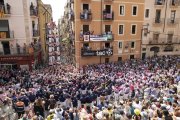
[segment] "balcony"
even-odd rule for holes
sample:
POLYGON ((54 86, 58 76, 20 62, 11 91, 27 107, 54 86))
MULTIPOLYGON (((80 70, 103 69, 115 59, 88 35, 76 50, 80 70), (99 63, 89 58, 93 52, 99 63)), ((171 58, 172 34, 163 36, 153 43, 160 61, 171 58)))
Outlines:
POLYGON ((84 11, 80 13, 80 19, 83 21, 91 21, 92 19, 92 15, 91 10, 84 10, 84 11))
POLYGON ((27 47, 22 47, 18 46, 14 47, 11 46, 10 48, 5 48, 0 51, 0 55, 10 55, 8 56, 15 55, 27 55, 33 53, 33 48, 27 47))
POLYGON ((38 17, 38 11, 36 7, 30 7, 30 16, 34 18, 38 17))
POLYGON ((5 32, 0 32, 0 41, 3 40, 7 41, 5 40, 9 41, 7 40, 13 40, 14 38, 14 31, 9 31, 5 32))
POLYGON ((93 50, 90 48, 85 47, 81 48, 81 55, 82 57, 91 56, 112 56, 113 54, 113 47, 105 48, 98 50, 93 50))
POLYGON ((33 37, 36 37, 34 38, 39 37, 39 31, 37 30, 33 30, 33 37))
POLYGON ((180 0, 170 0, 170 4, 169 2, 170 7, 176 7, 180 6, 180 0))
POLYGON ((114 39, 114 35, 111 33, 106 33, 108 34, 96 35, 80 35, 80 40, 82 40, 86 42, 92 41, 97 42, 101 41, 101 42, 105 41, 103 42, 109 41, 113 41, 114 39))
POLYGON ((154 38, 149 38, 149 44, 152 45, 166 45, 175 44, 179 44, 180 42, 178 38, 179 37, 173 37, 172 39, 164 38, 159 38, 158 40, 152 39, 154 38))
POLYGON ((153 24, 158 25, 162 25, 164 23, 164 19, 162 18, 154 18, 153 23, 153 24))
POLYGON ((157 6, 164 6, 165 2, 164 0, 155 0, 155 1, 154 5, 157 6))
POLYGON ((1 5, 0 3, 0 9, 1 11, 0 18, 9 17, 11 13, 11 7, 7 2, 6 5, 1 5))
POLYGON ((179 23, 178 19, 169 18, 168 20, 167 18, 167 24, 170 25, 175 25, 179 23))
POLYGON ((103 20, 114 20, 114 12, 108 13, 105 11, 103 11, 103 20))

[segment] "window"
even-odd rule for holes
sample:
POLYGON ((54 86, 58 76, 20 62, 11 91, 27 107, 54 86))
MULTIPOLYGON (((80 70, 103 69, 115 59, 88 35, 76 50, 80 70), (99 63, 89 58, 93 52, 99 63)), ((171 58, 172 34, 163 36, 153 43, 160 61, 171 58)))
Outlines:
POLYGON ((111 25, 105 25, 105 32, 107 33, 111 31, 111 25))
POLYGON ((131 28, 131 34, 136 34, 136 25, 132 25, 131 28))
POLYGON ((134 55, 130 55, 130 59, 134 59, 134 55))
POLYGON ((146 48, 142 48, 142 51, 146 51, 146 48))
POLYGON ((118 57, 118 62, 122 61, 122 57, 118 57))
POLYGON ((111 13, 111 5, 106 5, 105 7, 106 13, 111 13))
POLYGON ((124 25, 119 25, 119 34, 124 34, 124 25))
POLYGON ((0 20, 0 38, 9 38, 10 36, 9 25, 9 21, 7 20, 0 20))
POLYGON ((161 21, 160 22, 161 14, 161 10, 156 10, 156 14, 155 23, 160 23, 161 21))
POLYGON ((105 63, 109 63, 109 58, 105 58, 105 63))
POLYGON ((89 47, 89 43, 85 43, 84 42, 83 47, 89 47))
POLYGON ((135 48, 135 42, 131 42, 131 48, 135 48))
POLYGON ((89 10, 89 4, 83 4, 83 10, 89 10))
POLYGON ((135 16, 137 15, 137 6, 133 6, 132 11, 132 15, 135 16))
POLYGON ((110 48, 110 43, 105 43, 105 48, 110 48))
POLYGON ((173 34, 168 34, 167 42, 170 43, 172 42, 173 38, 173 34))
POLYGON ((83 34, 87 34, 85 33, 89 32, 89 25, 83 25, 83 34))
POLYGON ((121 50, 122 48, 122 42, 119 42, 119 45, 118 45, 121 50))
POLYGON ((120 7, 120 15, 124 15, 125 14, 124 10, 125 12, 124 6, 122 4, 120 7))
MULTIPOLYGON (((1 42, 2 44, 3 50, 5 55, 7 55, 11 53, 10 48, 10 46, 9 41, 3 41, 1 42)), ((19 53, 19 52, 18 51, 18 53, 19 53)))
POLYGON ((159 37, 159 34, 158 33, 154 33, 153 35, 153 39, 154 41, 158 41, 159 37))
POLYGON ((171 13, 171 22, 174 23, 175 22, 174 19, 175 21, 176 10, 172 10, 171 13))
POLYGON ((90 50, 89 43, 84 43, 83 45, 83 49, 86 50, 90 50))
POLYGON ((145 12, 145 18, 149 18, 149 9, 146 9, 145 12))

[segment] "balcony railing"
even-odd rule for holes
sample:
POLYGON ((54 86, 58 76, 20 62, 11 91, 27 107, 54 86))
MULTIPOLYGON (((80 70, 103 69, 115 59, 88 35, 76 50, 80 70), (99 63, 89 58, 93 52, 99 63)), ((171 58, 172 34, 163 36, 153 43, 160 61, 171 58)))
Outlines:
POLYGON ((11 14, 11 7, 8 3, 5 5, 0 4, 0 9, 2 13, 3 11, 3 14, 11 14))
POLYGON ((176 7, 180 6, 180 0, 170 0, 170 7, 176 7))
POLYGON ((80 13, 80 19, 83 20, 87 21, 92 20, 92 14, 90 10, 86 10, 88 11, 84 11, 80 13))
POLYGON ((30 45, 26 45, 22 46, 18 45, 14 46, 12 45, 11 44, 9 48, 0 49, 0 55, 24 55, 36 53, 41 50, 41 43, 39 42, 35 43, 31 43, 30 45))
POLYGON ((33 30, 33 37, 39 37, 39 31, 37 30, 33 30))
POLYGON ((108 13, 104 11, 103 12, 103 20, 114 20, 114 12, 108 13))
POLYGON ((34 8, 30 7, 30 16, 32 16, 33 18, 33 16, 37 17, 38 15, 38 11, 36 7, 32 7, 34 8))
POLYGON ((155 5, 159 6, 164 5, 165 1, 163 0, 155 0, 154 6, 155 5))
POLYGON ((154 18, 153 23, 156 24, 163 24, 164 23, 164 19, 162 18, 154 18))
POLYGON ((174 25, 178 24, 179 20, 178 22, 178 19, 174 19, 171 18, 167 19, 167 24, 170 25, 174 25))
POLYGON ((180 42, 178 38, 179 37, 173 37, 172 39, 164 38, 159 38, 158 40, 152 39, 154 38, 149 38, 149 44, 152 45, 162 45, 175 44, 179 44, 180 42))

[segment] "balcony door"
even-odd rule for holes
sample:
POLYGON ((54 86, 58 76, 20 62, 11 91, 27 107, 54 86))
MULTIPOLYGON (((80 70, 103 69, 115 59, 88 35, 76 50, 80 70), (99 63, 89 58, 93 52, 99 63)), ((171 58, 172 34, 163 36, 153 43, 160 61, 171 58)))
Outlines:
POLYGON ((10 54, 10 50, 9 41, 3 41, 1 42, 3 47, 4 55, 6 55, 10 54))
POLYGON ((111 13, 111 5, 106 5, 105 7, 106 13, 111 13))
POLYGON ((83 25, 83 34, 88 34, 89 30, 89 25, 83 25))
POLYGON ((83 10, 89 10, 89 4, 83 4, 83 10))
POLYGON ((156 14, 155 21, 156 23, 160 23, 161 11, 162 10, 156 10, 156 14))

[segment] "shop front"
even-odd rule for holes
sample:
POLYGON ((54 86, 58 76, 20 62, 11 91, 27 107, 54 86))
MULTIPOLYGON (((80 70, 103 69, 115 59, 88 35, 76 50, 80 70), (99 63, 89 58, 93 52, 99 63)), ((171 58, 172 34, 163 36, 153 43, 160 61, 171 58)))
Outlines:
POLYGON ((32 70, 33 65, 34 61, 34 59, 33 55, 22 55, 14 56, 10 55, 12 56, 0 56, 0 69, 21 69, 32 70))

